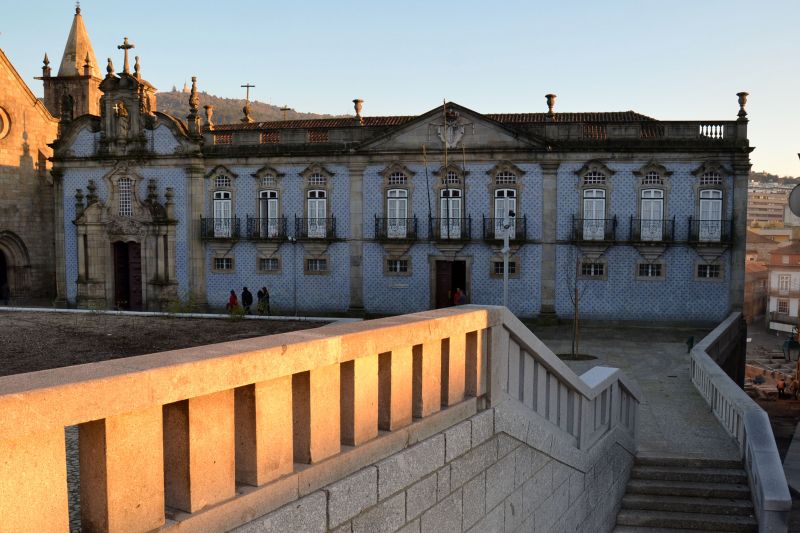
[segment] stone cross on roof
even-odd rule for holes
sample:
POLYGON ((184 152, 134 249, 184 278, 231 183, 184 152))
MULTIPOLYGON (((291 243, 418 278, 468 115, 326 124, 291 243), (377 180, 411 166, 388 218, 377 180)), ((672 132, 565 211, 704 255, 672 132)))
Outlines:
POLYGON ((128 41, 128 37, 124 37, 124 41, 122 45, 118 45, 118 49, 124 50, 124 61, 123 72, 130 75, 129 62, 129 56, 128 51, 136 46, 128 41))

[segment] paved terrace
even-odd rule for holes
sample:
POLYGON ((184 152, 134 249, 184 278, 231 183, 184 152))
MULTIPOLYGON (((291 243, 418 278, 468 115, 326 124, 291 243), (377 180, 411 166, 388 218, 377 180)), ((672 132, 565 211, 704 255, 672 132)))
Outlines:
MULTIPOLYGON (((740 456, 736 442, 725 431, 691 381, 690 372, 690 358, 685 340, 691 335, 698 343, 711 329, 653 328, 622 326, 603 327, 583 327, 581 335, 580 352, 598 357, 589 361, 567 361, 568 365, 579 375, 592 367, 601 365, 619 368, 639 384, 643 397, 640 405, 639 452, 643 454, 697 456, 739 460, 740 456)), ((569 353, 571 349, 572 327, 565 325, 554 327, 531 327, 535 334, 557 354, 569 353)))

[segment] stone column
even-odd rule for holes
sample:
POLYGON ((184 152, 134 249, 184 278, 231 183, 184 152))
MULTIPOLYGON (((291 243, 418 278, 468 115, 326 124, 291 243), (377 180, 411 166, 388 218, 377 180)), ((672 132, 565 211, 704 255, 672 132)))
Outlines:
POLYGON ((204 182, 204 168, 201 160, 194 161, 186 170, 187 209, 186 236, 188 259, 187 263, 189 283, 189 292, 193 295, 195 303, 201 307, 206 304, 206 280, 205 276, 206 270, 205 251, 200 236, 200 218, 204 212, 203 208, 206 201, 204 182))
POLYGON ((733 245, 731 249, 730 302, 731 311, 742 311, 744 296, 744 283, 747 219, 747 194, 748 178, 751 165, 747 153, 737 157, 733 165, 733 178, 734 182, 733 189, 733 245))
POLYGON ((363 178, 365 163, 351 163, 349 170, 349 200, 350 226, 349 230, 350 282, 350 297, 349 312, 362 313, 364 309, 363 298, 363 178))
POLYGON ((556 245, 557 229, 556 225, 557 211, 557 171, 560 165, 559 161, 548 160, 540 163, 543 173, 542 198, 542 237, 540 283, 541 304, 540 315, 555 316, 555 281, 556 259, 556 245))
MULTIPOLYGON (((51 173, 53 177, 54 195, 54 247, 56 271, 56 297, 55 306, 67 306, 66 270, 65 263, 64 234, 64 214, 63 171, 54 169, 51 173)), ((74 225, 70 229, 74 232, 74 225)))

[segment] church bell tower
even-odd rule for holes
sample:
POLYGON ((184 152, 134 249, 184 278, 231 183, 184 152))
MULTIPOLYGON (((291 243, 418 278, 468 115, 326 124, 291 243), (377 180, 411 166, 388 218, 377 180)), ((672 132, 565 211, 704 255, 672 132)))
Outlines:
POLYGON ((77 7, 57 75, 52 77, 50 63, 46 53, 44 58, 41 77, 37 78, 44 82, 44 104, 52 115, 66 122, 85 114, 100 115, 100 86, 102 79, 94 51, 81 15, 81 7, 77 7))

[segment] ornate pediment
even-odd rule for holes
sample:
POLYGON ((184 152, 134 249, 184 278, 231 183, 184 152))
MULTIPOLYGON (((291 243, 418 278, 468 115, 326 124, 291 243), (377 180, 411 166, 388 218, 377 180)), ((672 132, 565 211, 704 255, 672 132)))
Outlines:
POLYGON ((383 170, 379 173, 384 179, 388 179, 389 176, 400 173, 405 174, 407 178, 411 178, 416 174, 412 170, 398 161, 396 161, 391 163, 383 170))
POLYGON ((145 223, 136 219, 118 216, 110 216, 107 223, 107 230, 110 235, 119 235, 145 237, 147 232, 147 227, 145 223))
POLYGON ((692 174, 698 177, 708 174, 713 174, 715 173, 722 177, 731 175, 732 171, 716 161, 708 161, 710 162, 705 162, 692 172, 692 174))
POLYGON ((321 175, 327 178, 330 178, 334 176, 334 173, 326 169, 325 167, 318 163, 312 163, 304 170, 300 174, 300 176, 306 179, 313 175, 321 175))
POLYGON ((649 174, 655 173, 659 174, 662 178, 666 178, 672 175, 671 171, 667 170, 665 166, 656 162, 655 160, 651 160, 644 166, 637 170, 633 171, 634 175, 640 178, 644 178, 649 174))
POLYGON ((224 165, 216 165, 211 171, 206 174, 205 178, 210 179, 214 178, 220 175, 224 175, 230 177, 231 179, 235 179, 239 176, 224 165))
POLYGON ((607 177, 611 177, 616 173, 601 161, 597 160, 590 160, 583 166, 575 172, 578 176, 583 177, 587 174, 591 172, 598 172, 605 175, 607 177))
POLYGON ((486 173, 492 178, 493 182, 497 175, 501 173, 507 172, 513 174, 518 178, 522 177, 526 172, 513 163, 509 161, 500 161, 486 173))
POLYGON ((283 175, 285 174, 280 172, 276 169, 268 165, 264 165, 254 173, 251 175, 255 178, 260 179, 266 176, 273 176, 277 178, 285 176, 283 175))

